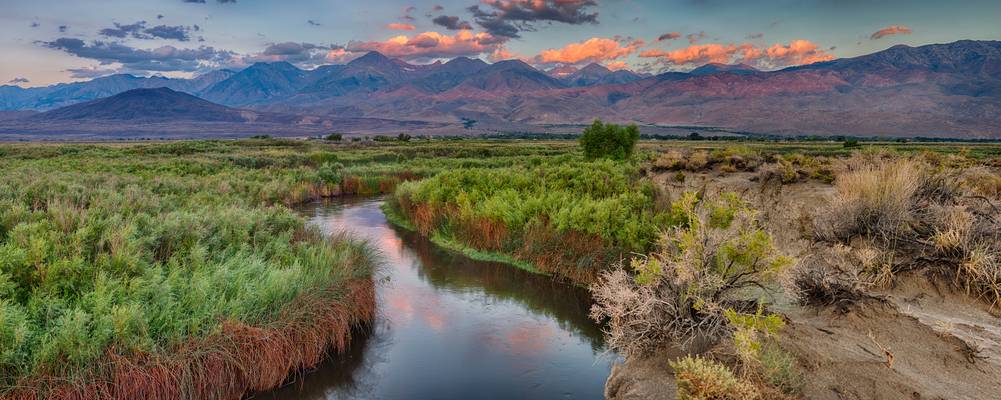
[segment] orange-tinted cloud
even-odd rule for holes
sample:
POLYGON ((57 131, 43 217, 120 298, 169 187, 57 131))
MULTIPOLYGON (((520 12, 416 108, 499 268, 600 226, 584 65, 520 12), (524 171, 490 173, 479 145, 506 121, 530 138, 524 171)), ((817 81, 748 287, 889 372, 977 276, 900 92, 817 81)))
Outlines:
POLYGON ((817 45, 807 40, 796 40, 787 45, 776 44, 770 47, 765 51, 765 55, 772 64, 776 66, 782 66, 808 64, 817 62, 833 60, 835 57, 818 48, 817 45))
POLYGON ((912 34, 912 29, 906 26, 900 25, 892 25, 885 28, 879 30, 871 34, 870 39, 873 40, 877 40, 887 36, 901 34, 912 34))
POLYGON ((612 39, 595 37, 582 42, 568 44, 562 48, 545 50, 535 57, 533 61, 540 64, 552 64, 556 63, 575 64, 586 62, 601 62, 613 60, 628 56, 645 43, 641 40, 635 40, 624 43, 612 39))
POLYGON ((605 64, 605 67, 613 71, 622 70, 620 69, 625 69, 629 66, 628 65, 625 61, 612 61, 614 62, 609 62, 605 64))
POLYGON ((505 47, 501 46, 493 51, 488 57, 491 62, 495 62, 510 59, 519 58, 517 55, 509 51, 505 47))
POLYGON ((390 23, 386 25, 386 28, 390 30, 411 31, 415 30, 415 26, 411 24, 399 23, 390 23))
POLYGON ((413 36, 401 35, 382 41, 352 41, 348 43, 347 50, 355 52, 364 51, 377 51, 391 57, 396 57, 413 59, 418 58, 430 58, 478 55, 484 53, 491 53, 501 47, 502 43, 488 33, 483 32, 475 34, 467 30, 461 30, 451 36, 441 34, 437 32, 424 32, 413 36))
POLYGON ((655 50, 648 50, 641 53, 640 57, 660 58, 665 62, 676 65, 693 64, 718 63, 729 63, 739 48, 735 45, 731 44, 727 45, 711 43, 712 44, 694 45, 674 51, 655 50))
POLYGON ((695 45, 676 50, 648 50, 640 53, 639 57, 652 58, 658 58, 660 62, 673 65, 699 65, 709 63, 745 63, 752 64, 765 68, 774 68, 832 60, 834 56, 830 55, 813 43, 807 40, 796 40, 788 44, 775 44, 766 48, 760 48, 748 43, 740 44, 722 44, 714 43, 695 45))

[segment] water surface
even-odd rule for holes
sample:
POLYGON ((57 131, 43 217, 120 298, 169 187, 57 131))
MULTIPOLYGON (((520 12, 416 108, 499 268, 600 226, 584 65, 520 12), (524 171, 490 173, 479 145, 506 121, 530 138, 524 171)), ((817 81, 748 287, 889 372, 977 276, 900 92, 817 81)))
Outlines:
POLYGON ((383 282, 378 289, 379 316, 371 332, 356 334, 349 354, 337 356, 286 387, 258 397, 288 399, 601 399, 611 360, 604 354, 600 330, 587 316, 590 300, 586 291, 503 264, 476 261, 438 247, 418 235, 389 225, 380 209, 381 199, 343 199, 302 208, 311 221, 329 233, 344 231, 366 239, 381 252, 386 265, 378 275, 383 282))

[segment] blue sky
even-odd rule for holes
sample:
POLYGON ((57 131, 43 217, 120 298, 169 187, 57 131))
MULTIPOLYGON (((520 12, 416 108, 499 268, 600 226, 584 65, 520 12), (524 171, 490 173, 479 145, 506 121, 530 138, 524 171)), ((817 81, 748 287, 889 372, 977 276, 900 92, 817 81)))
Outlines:
POLYGON ((0 84, 35 86, 85 79, 112 73, 156 74, 187 77, 217 68, 241 68, 253 62, 287 60, 307 69, 326 63, 342 63, 373 49, 417 63, 462 55, 486 59, 519 58, 544 68, 565 64, 580 66, 595 61, 611 67, 646 71, 687 70, 708 62, 743 62, 767 69, 868 53, 899 44, 918 45, 968 39, 1001 40, 1001 1, 976 0, 952 2, 914 1, 808 0, 804 1, 644 0, 445 0, 432 2, 303 0, 289 1, 241 0, 133 0, 129 1, 5 0, 0 16, 0 46, 4 54, 0 69, 0 84))

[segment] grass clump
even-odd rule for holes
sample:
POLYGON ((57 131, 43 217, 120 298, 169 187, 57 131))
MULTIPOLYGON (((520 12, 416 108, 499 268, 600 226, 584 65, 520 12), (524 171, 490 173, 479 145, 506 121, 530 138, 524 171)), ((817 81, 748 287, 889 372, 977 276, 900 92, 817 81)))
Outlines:
POLYGON ((540 270, 581 283, 590 283, 600 270, 630 251, 645 251, 657 234, 658 227, 670 221, 670 210, 656 210, 652 185, 639 180, 636 166, 630 163, 617 163, 609 160, 585 161, 572 157, 558 157, 550 160, 539 160, 533 165, 498 168, 471 168, 444 172, 426 180, 401 184, 390 201, 390 207, 408 220, 424 235, 444 241, 458 243, 475 250, 506 254, 534 265, 540 270))
POLYGON ((818 262, 819 267, 830 271, 828 280, 838 280, 843 282, 820 282, 816 279, 802 279, 800 287, 804 292, 818 293, 817 287, 845 287, 885 286, 892 283, 900 270, 929 269, 951 276, 959 287, 997 307, 1001 305, 1001 225, 997 222, 1001 216, 997 200, 985 195, 982 182, 990 182, 997 177, 985 170, 957 171, 948 167, 934 166, 917 157, 896 156, 884 153, 857 154, 837 176, 835 182, 836 194, 826 210, 815 221, 817 236, 820 240, 835 243, 832 254, 843 253, 838 257, 824 257, 826 261, 818 262))
POLYGON ((751 400, 761 398, 759 392, 751 382, 738 377, 725 365, 707 358, 687 356, 671 363, 676 378, 677 388, 677 396, 679 400, 751 400))
POLYGON ((690 344, 694 341, 715 341, 730 334, 733 328, 725 316, 727 310, 747 310, 755 301, 746 299, 746 289, 763 288, 767 281, 790 266, 794 262, 779 252, 768 233, 762 229, 755 213, 735 193, 725 193, 718 196, 700 197, 694 193, 688 193, 672 205, 681 223, 662 237, 658 250, 645 256, 633 259, 627 268, 615 268, 602 274, 598 282, 590 287, 595 300, 591 316, 598 321, 606 322, 606 341, 609 347, 625 355, 648 354, 670 343, 690 344))

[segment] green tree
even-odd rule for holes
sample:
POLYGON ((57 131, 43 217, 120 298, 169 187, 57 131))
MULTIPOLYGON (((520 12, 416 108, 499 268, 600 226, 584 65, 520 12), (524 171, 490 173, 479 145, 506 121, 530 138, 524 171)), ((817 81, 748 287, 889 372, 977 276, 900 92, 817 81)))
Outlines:
POLYGON ((629 158, 633 153, 635 145, 639 138, 639 130, 636 125, 622 126, 611 124, 605 124, 596 119, 590 126, 585 129, 578 140, 584 151, 585 157, 589 159, 606 158, 620 160, 629 158))

